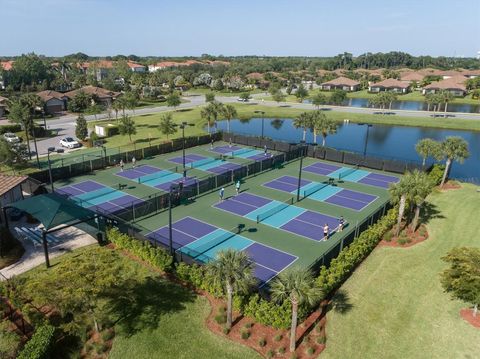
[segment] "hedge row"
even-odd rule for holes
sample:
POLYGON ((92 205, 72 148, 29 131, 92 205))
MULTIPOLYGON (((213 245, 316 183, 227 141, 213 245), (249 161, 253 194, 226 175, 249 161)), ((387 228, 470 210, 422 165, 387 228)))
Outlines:
POLYGON ((120 232, 115 228, 107 230, 107 239, 118 247, 116 248, 127 250, 141 259, 147 262, 153 266, 163 271, 170 271, 172 267, 173 259, 166 251, 147 242, 140 241, 120 232))
POLYGON ((397 216, 396 209, 392 209, 376 223, 360 234, 360 236, 349 246, 342 251, 336 258, 332 260, 329 267, 322 266, 318 277, 316 281, 318 286, 327 294, 340 287, 343 282, 347 279, 357 266, 365 259, 381 240, 384 234, 395 224, 397 216))
POLYGON ((3 134, 9 132, 20 132, 22 129, 20 125, 16 124, 12 125, 6 125, 0 126, 0 134, 3 134))
POLYGON ((31 338, 26 344, 22 350, 17 357, 17 359, 45 359, 49 358, 49 354, 51 349, 54 336, 55 328, 49 324, 45 324, 38 327, 35 332, 31 338))

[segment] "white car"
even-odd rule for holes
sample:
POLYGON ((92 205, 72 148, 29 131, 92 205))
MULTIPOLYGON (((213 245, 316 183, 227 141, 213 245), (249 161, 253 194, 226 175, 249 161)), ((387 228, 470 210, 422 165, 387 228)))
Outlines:
POLYGON ((3 136, 5 140, 9 143, 13 144, 18 143, 20 142, 20 138, 16 135, 13 133, 8 132, 3 135, 3 136))
POLYGON ((81 144, 77 141, 71 137, 66 137, 60 140, 60 144, 63 148, 64 147, 71 149, 76 148, 81 146, 81 144))

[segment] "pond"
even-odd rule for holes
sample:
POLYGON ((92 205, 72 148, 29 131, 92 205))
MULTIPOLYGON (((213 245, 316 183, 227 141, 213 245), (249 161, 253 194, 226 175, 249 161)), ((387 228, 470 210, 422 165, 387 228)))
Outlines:
MULTIPOLYGON (((425 111, 430 110, 433 114, 433 105, 428 110, 428 104, 424 102, 418 101, 393 101, 391 108, 393 110, 400 110, 421 111, 425 111)), ((463 104, 457 103, 449 103, 447 108, 447 112, 480 113, 480 105, 463 104)), ((345 100, 343 104, 345 106, 367 108, 371 108, 370 104, 368 99, 364 98, 351 98, 345 100)), ((438 110, 440 113, 444 111, 444 106, 445 105, 441 104, 438 110)), ((304 103, 311 103, 311 100, 305 100, 304 103)))
MULTIPOLYGON (((469 144, 470 157, 462 164, 456 163, 452 166, 451 177, 468 181, 480 183, 480 132, 475 132, 426 128, 380 125, 374 125, 368 129, 368 141, 366 151, 368 155, 380 157, 387 159, 395 159, 421 162, 421 160, 415 150, 415 145, 421 138, 431 138, 437 140, 442 140, 448 136, 459 136, 465 139, 469 144)), ((326 145, 338 149, 363 153, 367 134, 367 126, 354 123, 343 123, 338 127, 337 134, 327 136, 326 145)), ((293 142, 299 142, 302 137, 302 130, 293 127, 292 119, 264 119, 264 136, 277 140, 293 142)), ((262 118, 253 118, 247 121, 231 120, 231 130, 239 134, 256 135, 260 136, 262 131, 262 118)), ((220 121, 217 129, 226 130, 227 126, 227 121, 220 121)), ((308 143, 313 142, 313 133, 308 130, 306 139, 308 143)), ((321 136, 316 140, 321 144, 321 136)))

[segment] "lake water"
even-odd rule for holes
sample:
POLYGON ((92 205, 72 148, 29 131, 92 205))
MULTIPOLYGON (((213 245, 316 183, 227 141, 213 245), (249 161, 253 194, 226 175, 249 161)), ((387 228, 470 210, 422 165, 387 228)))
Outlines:
MULTIPOLYGON (((454 163, 452 168, 451 177, 480 183, 480 132, 451 130, 381 125, 375 125, 369 129, 367 149, 367 155, 375 156, 384 158, 414 161, 421 161, 415 150, 415 145, 421 138, 431 138, 437 140, 442 140, 448 136, 459 136, 465 139, 469 144, 470 157, 462 164, 454 163)), ((344 123, 339 126, 336 134, 327 136, 326 146, 339 149, 363 153, 366 139, 367 127, 352 123, 344 123)), ((277 140, 293 142, 299 142, 302 138, 302 130, 294 128, 291 119, 264 119, 264 136, 277 140)), ((231 130, 236 133, 260 136, 262 131, 262 119, 254 118, 248 121, 231 120, 231 130)), ((226 130, 227 126, 227 121, 220 121, 217 129, 226 130)), ((307 130, 307 143, 313 142, 313 134, 307 130)), ((318 136, 317 142, 321 144, 322 138, 318 136)))
MULTIPOLYGON (((416 101, 396 101, 392 103, 391 110, 395 110, 428 111, 428 104, 424 102, 416 101)), ((461 104, 451 103, 447 105, 447 112, 480 113, 480 105, 461 104)), ((367 108, 371 108, 370 104, 368 99, 364 98, 352 98, 347 100, 342 104, 345 106, 367 108)), ((438 112, 443 112, 444 104, 441 104, 439 108, 438 112)), ((304 103, 311 103, 311 100, 305 100, 304 103)), ((430 110, 433 115, 433 106, 430 106, 430 110)))

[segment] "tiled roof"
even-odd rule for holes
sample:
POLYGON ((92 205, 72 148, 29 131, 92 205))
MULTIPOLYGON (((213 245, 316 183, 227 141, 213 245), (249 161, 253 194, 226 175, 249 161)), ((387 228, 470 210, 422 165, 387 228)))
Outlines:
POLYGON ((361 84, 357 81, 344 77, 339 77, 337 78, 332 80, 321 84, 322 85, 330 85, 339 86, 343 85, 352 86, 357 86, 361 84))
POLYGON ((435 82, 432 83, 426 86, 425 85, 425 89, 441 89, 445 90, 452 89, 459 89, 465 91, 466 91, 466 87, 464 83, 467 79, 466 78, 462 76, 462 77, 454 77, 435 82), (463 82, 462 83, 462 78, 463 78, 463 82))
POLYGON ((0 61, 0 66, 6 71, 8 71, 12 69, 14 61, 2 61, 1 63, 0 61))
POLYGON ((61 93, 51 90, 47 90, 39 92, 36 94, 45 102, 49 101, 50 99, 55 98, 61 100, 65 95, 61 93))
POLYGON ((146 67, 142 65, 134 62, 129 62, 131 61, 127 62, 127 64, 129 67, 130 68, 144 68, 146 67))
POLYGON ((13 176, 0 174, 0 195, 3 195, 17 186, 21 184, 27 180, 29 176, 13 176))
POLYGON ((409 84, 407 84, 404 82, 391 78, 389 78, 377 83, 371 85, 371 87, 379 87, 392 88, 396 87, 401 88, 408 88, 409 86, 409 84))
POLYGON ((64 96, 71 98, 75 97, 75 96, 78 92, 82 91, 88 94, 97 96, 98 98, 115 97, 119 95, 119 93, 113 92, 99 87, 91 86, 84 86, 82 88, 65 93, 64 96))
POLYGON ((414 81, 422 81, 424 77, 425 76, 417 72, 412 72, 412 71, 410 72, 403 72, 400 76, 400 80, 403 81, 409 82, 414 81))

